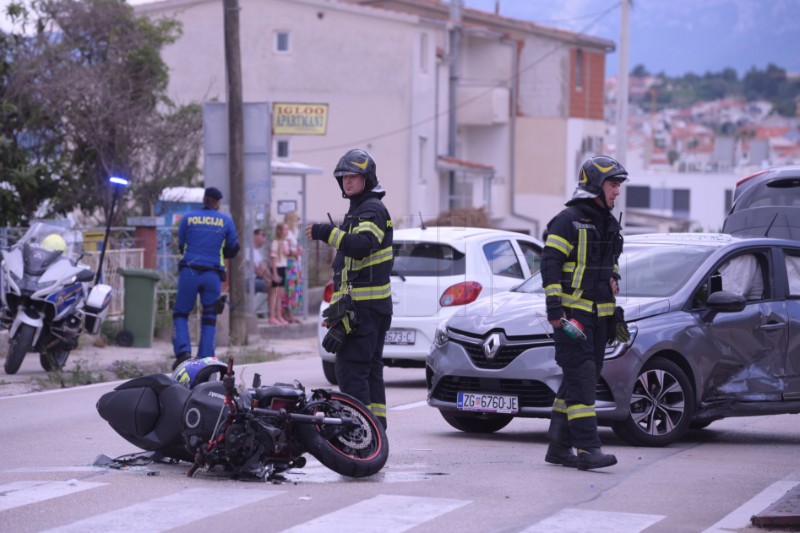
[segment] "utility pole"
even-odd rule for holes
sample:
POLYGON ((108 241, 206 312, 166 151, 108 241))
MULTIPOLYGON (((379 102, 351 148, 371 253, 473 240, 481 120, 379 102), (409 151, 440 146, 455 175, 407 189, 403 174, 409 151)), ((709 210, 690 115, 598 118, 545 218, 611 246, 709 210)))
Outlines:
MULTIPOLYGON (((456 153, 457 119, 456 121, 457 96, 459 73, 458 67, 460 40, 462 29, 462 0, 451 0, 450 4, 449 57, 449 76, 448 95, 449 99, 448 120, 448 156, 455 157, 456 153)), ((449 176, 450 208, 459 207, 452 204, 452 199, 456 190, 455 171, 450 171, 449 176)))
MULTIPOLYGON (((617 113, 617 141, 616 158, 627 170, 627 135, 629 88, 628 64, 629 44, 629 19, 631 0, 621 0, 620 52, 620 58, 618 68, 617 113)), ((627 194, 626 187, 622 187, 617 201, 620 220, 622 220, 622 214, 625 209, 627 201, 627 194)))
MULTIPOLYGON (((247 234, 244 195, 244 167, 243 140, 244 134, 241 60, 239 36, 240 32, 239 17, 240 8, 238 0, 223 0, 224 16, 224 32, 227 90, 229 145, 228 150, 230 205, 231 214, 239 236, 240 246, 244 249, 251 244, 250 240, 252 236, 247 234)), ((229 344, 233 346, 247 345, 247 312, 245 286, 245 254, 241 252, 230 261, 229 278, 230 312, 230 335, 229 344)))

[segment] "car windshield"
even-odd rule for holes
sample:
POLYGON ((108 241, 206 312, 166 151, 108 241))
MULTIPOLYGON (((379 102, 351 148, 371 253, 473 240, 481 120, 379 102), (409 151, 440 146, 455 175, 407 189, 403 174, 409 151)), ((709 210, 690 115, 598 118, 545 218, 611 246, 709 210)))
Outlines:
MULTIPOLYGON (((623 253, 619 261, 621 278, 620 285, 620 294, 629 297, 650 297, 668 296, 678 291, 706 258, 714 252, 715 248, 710 246, 699 246, 695 244, 651 244, 647 246, 635 246, 623 253)), ((520 292, 543 294, 540 271, 513 290, 520 292)))
POLYGON ((465 255, 448 245, 440 243, 405 241, 395 241, 393 248, 394 257, 393 274, 410 277, 419 276, 445 276, 464 275, 466 271, 465 255))

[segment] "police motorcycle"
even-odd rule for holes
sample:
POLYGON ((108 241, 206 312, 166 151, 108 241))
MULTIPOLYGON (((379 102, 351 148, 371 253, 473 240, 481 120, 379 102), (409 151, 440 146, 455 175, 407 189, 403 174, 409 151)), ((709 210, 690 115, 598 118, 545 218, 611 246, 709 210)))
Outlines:
POLYGON ((103 284, 92 285, 94 274, 89 266, 80 262, 82 254, 78 254, 78 232, 61 226, 46 222, 37 222, 32 225, 19 241, 9 248, 2 250, 0 299, 3 303, 0 312, 0 326, 9 330, 9 342, 4 367, 6 374, 15 374, 19 369, 27 352, 39 352, 41 366, 45 371, 60 370, 65 364, 70 352, 78 346, 79 336, 85 331, 96 335, 107 313, 111 297, 111 287, 103 284))
POLYGON ((389 449, 384 427, 365 405, 349 395, 336 391, 317 389, 307 392, 299 381, 292 384, 278 383, 262 386, 259 374, 255 374, 251 387, 236 386, 231 356, 226 365, 214 357, 190 359, 178 366, 171 377, 161 374, 139 377, 122 384, 102 396, 96 404, 97 411, 121 437, 148 452, 152 461, 185 461, 192 464, 186 475, 191 478, 199 471, 210 472, 221 469, 235 479, 273 481, 279 479, 282 472, 304 467, 307 452, 328 468, 344 476, 359 478, 377 474, 387 462, 389 449))

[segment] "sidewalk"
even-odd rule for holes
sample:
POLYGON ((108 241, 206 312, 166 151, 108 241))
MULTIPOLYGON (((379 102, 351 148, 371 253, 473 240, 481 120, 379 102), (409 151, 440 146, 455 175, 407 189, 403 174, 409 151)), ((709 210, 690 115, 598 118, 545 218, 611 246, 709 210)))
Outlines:
MULTIPOLYGON (((0 368, 0 397, 104 381, 114 381, 135 376, 126 374, 170 373, 174 357, 171 342, 154 338, 151 348, 122 347, 114 345, 103 345, 102 340, 99 336, 82 335, 79 347, 71 353, 61 376, 49 374, 41 368, 38 353, 28 353, 19 371, 13 375, 8 375, 0 368)), ((265 320, 259 320, 259 336, 249 335, 247 346, 230 348, 225 345, 217 345, 216 354, 221 358, 232 352, 234 356, 242 355, 272 357, 317 356, 316 321, 315 315, 303 323, 291 326, 268 326, 265 320)), ((4 361, 7 348, 7 331, 1 331, 0 336, 0 360, 4 361)))

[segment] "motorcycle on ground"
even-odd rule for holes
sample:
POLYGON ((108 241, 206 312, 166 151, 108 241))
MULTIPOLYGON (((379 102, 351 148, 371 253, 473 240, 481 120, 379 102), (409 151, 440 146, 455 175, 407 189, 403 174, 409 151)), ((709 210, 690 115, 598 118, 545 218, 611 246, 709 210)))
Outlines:
POLYGON ((186 475, 192 477, 200 470, 209 471, 219 466, 238 479, 270 480, 289 469, 302 468, 306 463, 305 453, 309 453, 327 467, 342 475, 355 478, 370 476, 380 471, 387 461, 389 449, 384 427, 365 405, 349 395, 335 391, 318 389, 307 393, 300 382, 262 386, 257 373, 250 388, 236 387, 231 356, 226 366, 215 358, 187 361, 177 368, 172 378, 162 374, 145 376, 128 381, 100 397, 96 406, 99 413, 118 434, 134 445, 164 457, 193 463, 186 475), (214 379, 216 370, 225 375, 221 379, 214 379))
POLYGON ((81 263, 78 253, 78 232, 61 226, 44 222, 38 222, 33 224, 17 243, 2 252, 0 301, 0 326, 9 330, 9 344, 4 366, 6 374, 15 374, 19 369, 27 352, 39 352, 41 366, 45 371, 60 370, 65 364, 70 352, 78 346, 78 339, 83 331, 96 335, 107 313, 111 297, 111 287, 103 284, 92 285, 94 274, 88 265, 81 263))

